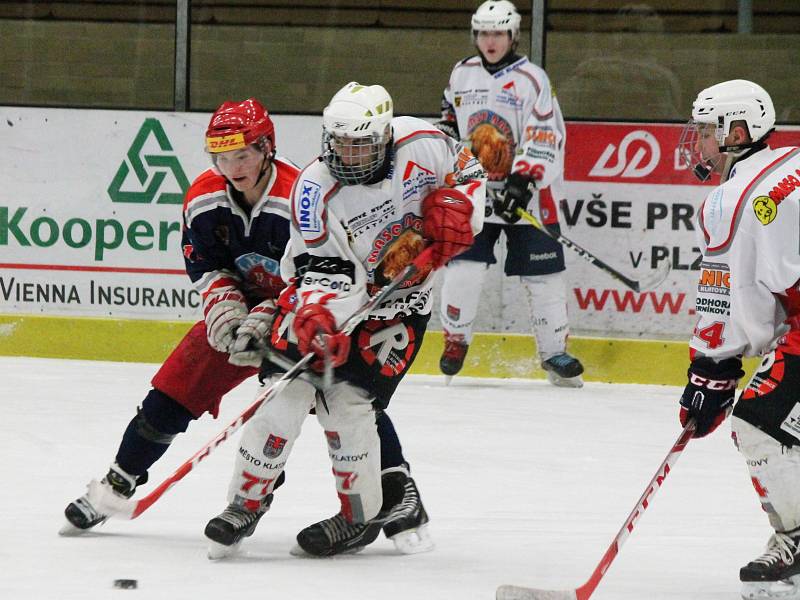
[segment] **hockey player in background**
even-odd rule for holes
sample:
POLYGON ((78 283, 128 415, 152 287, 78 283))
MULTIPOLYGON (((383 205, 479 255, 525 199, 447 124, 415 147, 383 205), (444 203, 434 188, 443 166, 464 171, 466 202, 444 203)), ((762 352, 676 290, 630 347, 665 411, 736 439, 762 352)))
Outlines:
MULTIPOLYGON (((214 166, 199 176, 188 190, 183 209, 183 249, 186 271, 203 301, 204 319, 195 324, 172 352, 152 380, 152 387, 124 432, 114 461, 104 479, 90 483, 89 492, 68 505, 64 512, 68 522, 62 530, 65 536, 84 532, 105 521, 113 513, 113 502, 104 502, 105 495, 131 497, 136 487, 147 482, 149 468, 165 453, 175 436, 187 430, 189 423, 207 412, 216 417, 223 395, 257 372, 262 359, 256 348, 269 330, 275 310, 275 299, 285 286, 280 274, 280 261, 289 240, 289 195, 300 169, 276 155, 275 127, 264 106, 254 98, 241 102, 224 102, 212 116, 206 134, 206 147, 214 166)), ((388 415, 381 413, 377 422, 381 439, 396 447, 397 464, 404 464, 399 442, 388 415)))
POLYGON ((503 231, 506 237, 507 256, 504 267, 506 276, 519 276, 525 291, 542 367, 554 385, 581 387, 583 365, 565 350, 569 329, 567 314, 564 253, 560 244, 526 222, 518 223, 517 207, 538 213, 541 222, 555 231, 559 230, 556 201, 561 199, 566 132, 560 109, 545 72, 525 57, 516 54, 521 19, 514 5, 506 0, 491 0, 481 4, 472 17, 472 35, 479 54, 456 63, 444 93, 442 105, 442 119, 436 126, 452 137, 469 142, 472 150, 488 174, 486 221, 472 248, 447 265, 443 281, 440 312, 445 338, 445 348, 440 363, 441 372, 451 377, 461 370, 471 340, 482 288, 489 265, 496 263, 494 247, 503 231))
MULTIPOLYGON (((282 294, 271 337, 272 346, 296 359, 310 351, 328 359, 335 372, 333 386, 321 392, 302 379, 290 383, 283 392, 262 406, 244 428, 229 493, 229 508, 208 523, 205 534, 216 544, 211 551, 219 556, 247 535, 250 522, 242 509, 256 511, 270 498, 310 408, 324 430, 341 507, 337 515, 306 527, 297 536, 298 547, 307 554, 325 556, 355 551, 374 541, 382 529, 391 538, 395 533, 394 523, 423 527, 428 520, 406 466, 396 466, 395 449, 378 438, 375 423, 417 355, 430 316, 433 270, 467 248, 482 225, 485 188, 483 170, 468 150, 460 152, 456 142, 421 119, 393 116, 392 99, 383 87, 352 82, 335 94, 323 113, 322 156, 302 170, 293 190, 291 240, 280 269, 290 287, 282 294), (378 290, 421 252, 426 244, 432 244, 433 264, 390 296, 348 337, 339 329, 378 290)), ((408 543, 429 545, 429 537, 421 535, 408 543)), ((400 551, 415 551, 396 542, 400 551)), ((323 368, 319 357, 313 368, 323 368)))
POLYGON ((698 237, 702 252, 701 273, 697 291, 696 311, 699 316, 690 345, 689 381, 680 400, 680 420, 684 426, 691 417, 696 421, 695 437, 703 437, 715 429, 731 411, 733 440, 746 461, 756 492, 775 532, 769 540, 765 553, 741 568, 742 598, 797 600, 800 595, 800 401, 800 147, 769 148, 766 143, 776 120, 770 95, 756 83, 733 79, 701 91, 693 104, 692 119, 684 131, 679 148, 699 179, 720 175, 722 183, 708 194, 699 212, 698 237), (733 406, 737 383, 743 375, 741 356, 763 356, 762 363, 733 406))

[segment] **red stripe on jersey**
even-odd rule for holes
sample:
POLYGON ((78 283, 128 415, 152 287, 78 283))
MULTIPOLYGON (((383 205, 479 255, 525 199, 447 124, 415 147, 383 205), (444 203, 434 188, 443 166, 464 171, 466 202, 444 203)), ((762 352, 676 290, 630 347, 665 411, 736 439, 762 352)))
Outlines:
POLYGON ((412 138, 416 136, 425 135, 433 135, 437 137, 441 137, 446 139, 447 137, 444 133, 437 129, 431 130, 419 130, 415 131, 408 135, 395 141, 395 145, 399 145, 406 142, 412 138))
POLYGON ((752 187, 758 183, 764 173, 783 161, 791 154, 796 152, 796 148, 792 148, 791 150, 778 158, 763 168, 748 184, 744 189, 737 202, 731 221, 728 236, 724 242, 717 246, 707 248, 707 252, 715 252, 725 247, 733 238, 735 228, 741 208, 745 198, 749 193, 752 187))
POLYGON ((225 192, 226 188, 226 181, 223 176, 216 172, 212 169, 208 169, 195 179, 187 191, 183 206, 184 210, 196 198, 200 196, 219 191, 225 192))
POLYGON ((277 198, 290 199, 294 184, 300 172, 300 169, 289 163, 276 158, 272 163, 276 170, 276 178, 268 193, 269 197, 277 198))

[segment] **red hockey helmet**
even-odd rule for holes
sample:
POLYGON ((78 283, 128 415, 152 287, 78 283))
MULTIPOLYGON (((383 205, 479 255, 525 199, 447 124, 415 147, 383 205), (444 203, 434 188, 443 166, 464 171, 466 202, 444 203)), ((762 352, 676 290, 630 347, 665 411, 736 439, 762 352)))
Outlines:
POLYGON ((243 148, 252 144, 258 144, 265 150, 263 143, 265 139, 270 141, 270 149, 274 153, 275 145, 275 139, 274 126, 265 107, 257 100, 252 97, 242 102, 225 101, 213 114, 206 132, 206 148, 209 153, 214 154, 243 148))

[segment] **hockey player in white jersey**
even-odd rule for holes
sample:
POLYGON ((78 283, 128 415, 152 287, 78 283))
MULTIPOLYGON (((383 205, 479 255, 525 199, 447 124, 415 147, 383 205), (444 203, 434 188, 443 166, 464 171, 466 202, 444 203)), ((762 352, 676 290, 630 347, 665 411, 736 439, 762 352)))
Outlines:
MULTIPOLYGON (((430 315, 434 270, 467 248, 482 225, 486 175, 471 152, 423 120, 409 117, 393 117, 392 99, 384 88, 350 83, 335 95, 323 113, 322 156, 302 170, 292 192, 290 241, 281 263, 281 274, 289 285, 279 300, 280 311, 272 325, 271 346, 296 360, 310 351, 326 358, 335 369, 334 384, 323 392, 298 379, 263 406, 245 427, 229 492, 229 502, 256 509, 272 493, 310 408, 324 429, 341 507, 336 515, 303 529, 297 536, 298 546, 307 554, 325 556, 356 551, 375 540, 382 528, 388 538, 404 532, 402 551, 415 551, 414 544, 427 544, 425 536, 407 541, 414 524, 423 529, 428 519, 407 468, 383 469, 386 448, 380 443, 375 424, 376 414, 385 408, 419 350, 430 315), (433 264, 386 298, 349 337, 340 331, 344 323, 365 304, 372 294, 403 270, 430 243, 433 264)), ((210 522, 205 534, 216 542, 218 525, 225 528, 224 514, 210 522)), ((311 368, 322 369, 322 357, 311 368)))
POLYGON ((698 236, 703 254, 695 307, 699 318, 691 340, 689 380, 680 401, 680 419, 684 426, 690 417, 696 420, 695 438, 709 434, 732 412, 732 436, 747 465, 757 494, 775 532, 769 540, 765 553, 740 569, 743 599, 800 600, 800 287, 800 147, 769 148, 766 143, 775 122, 775 112, 769 94, 751 81, 731 80, 701 91, 693 105, 692 120, 684 131, 679 148, 702 180, 720 174, 722 183, 708 194, 699 213, 698 236), (762 363, 733 406, 737 382, 743 376, 741 356, 763 356, 762 363))
POLYGON ((542 223, 555 231, 559 228, 556 202, 562 198, 566 131, 558 102, 543 70, 515 52, 519 36, 520 16, 512 3, 506 0, 491 0, 481 4, 472 17, 472 35, 479 54, 461 61, 453 69, 442 103, 442 120, 436 125, 454 138, 466 141, 488 174, 486 222, 473 247, 447 266, 443 282, 440 313, 445 335, 445 348, 439 366, 445 375, 452 376, 461 370, 471 340, 473 327, 488 266, 495 263, 494 247, 501 233, 505 233, 507 249, 504 271, 507 276, 519 276, 525 292, 541 364, 553 384, 580 388, 583 365, 566 351, 569 328, 567 313, 564 253, 560 244, 525 222, 519 223, 518 207, 535 213, 542 223))

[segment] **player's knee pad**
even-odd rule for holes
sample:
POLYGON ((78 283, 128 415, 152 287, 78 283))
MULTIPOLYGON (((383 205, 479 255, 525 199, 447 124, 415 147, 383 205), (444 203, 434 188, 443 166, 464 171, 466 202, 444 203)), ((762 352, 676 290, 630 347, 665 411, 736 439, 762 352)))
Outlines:
POLYGON ((196 418, 187 409, 159 390, 153 388, 144 399, 135 419, 136 433, 146 440, 163 444, 170 444, 175 436, 186 431, 190 422, 196 418))
POLYGON ((520 280, 528 292, 533 305, 557 303, 566 305, 566 285, 564 271, 542 275, 528 275, 520 276, 520 280))
POLYGON ((751 478, 752 483, 772 526, 778 531, 788 531, 800 527, 800 499, 796 492, 800 487, 800 447, 795 446, 791 447, 785 446, 753 425, 737 417, 732 417, 731 422, 733 437, 739 451, 745 459, 751 478))

